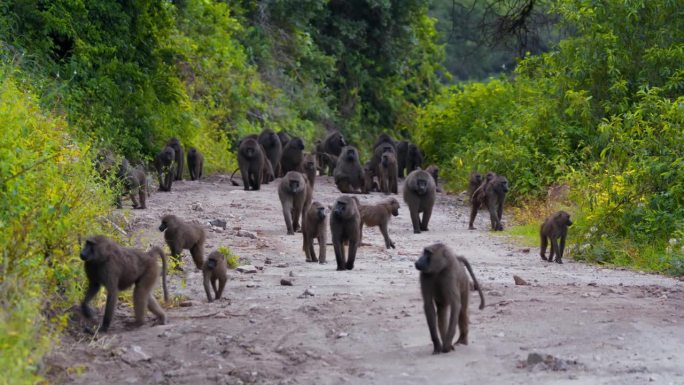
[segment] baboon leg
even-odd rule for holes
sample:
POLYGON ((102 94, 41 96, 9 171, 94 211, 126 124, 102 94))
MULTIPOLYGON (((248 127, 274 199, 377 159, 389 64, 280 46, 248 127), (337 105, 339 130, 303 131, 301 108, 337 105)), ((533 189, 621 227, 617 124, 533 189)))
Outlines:
POLYGON ((417 206, 416 208, 409 208, 410 212, 411 220, 413 226, 414 232, 414 233, 418 233, 417 234, 421 232, 420 227, 421 229, 420 223, 420 219, 419 214, 417 206))
POLYGON ((136 208, 141 209, 146 209, 146 199, 147 195, 146 188, 142 188, 142 186, 139 190, 139 195, 140 205, 136 208))
POLYGON ((204 281, 203 279, 203 284, 207 298, 208 302, 213 302, 213 300, 211 292, 212 290, 210 281, 211 281, 209 274, 205 274, 204 281))
POLYGON ((428 226, 432 211, 432 207, 426 207, 423 212, 422 219, 420 227, 421 231, 428 231, 428 226))
POLYGON ((462 308, 461 304, 460 299, 456 299, 452 301, 449 307, 450 312, 449 317, 448 330, 447 328, 446 338, 442 342, 442 352, 446 353, 453 350, 453 340, 456 332, 456 328, 459 320, 459 315, 462 308))
POLYGON ((557 256, 558 248, 558 239, 554 237, 550 237, 551 248, 550 253, 548 260, 548 262, 553 262, 554 260, 554 256, 557 256))
POLYGON ((103 317, 103 321, 100 329, 103 333, 107 331, 111 323, 116 306, 118 294, 118 290, 114 286, 111 290, 107 287, 107 296, 104 316, 103 317))
POLYGON ((351 271, 354 267, 355 257, 358 245, 356 241, 351 241, 350 239, 349 243, 348 252, 348 256, 346 264, 346 269, 351 271))
POLYGON ((312 250, 312 242, 306 234, 307 233, 304 233, 303 238, 303 251, 305 252, 306 262, 312 262, 311 254, 312 250))
POLYGON ((283 209, 282 207, 285 223, 286 223, 287 233, 289 235, 294 235, 294 230, 292 222, 292 208, 290 204, 283 204, 283 209))
POLYGON ((116 206, 118 209, 122 209, 123 208, 122 197, 119 195, 118 195, 115 202, 116 206))
POLYGON ((301 228, 299 221, 300 219, 301 206, 298 211, 297 207, 302 205, 300 205, 295 204, 292 209, 292 227, 295 232, 299 231, 301 228))
POLYGON ((310 262, 318 262, 318 258, 316 257, 315 250, 313 246, 313 240, 312 238, 309 244, 310 258, 310 262))
POLYGON ((345 181, 340 181, 338 184, 338 189, 343 193, 352 193, 352 190, 350 185, 349 182, 345 181))
POLYGON ((498 231, 500 226, 499 221, 499 217, 497 211, 496 203, 496 199, 494 197, 489 199, 488 198, 487 206, 490 213, 490 215, 491 227, 493 231, 498 231))
POLYGON ((449 320, 447 320, 448 311, 448 307, 443 304, 441 305, 437 305, 437 323, 438 329, 442 343, 442 353, 446 347, 451 344, 451 340, 447 339, 448 337, 449 320))
POLYGON ((136 196, 137 193, 138 192, 133 189, 134 190, 131 190, 129 194, 129 198, 131 199, 134 210, 135 209, 139 208, 140 204, 136 196))
POLYGON ((217 286, 218 278, 213 278, 209 281, 211 281, 211 286, 215 294, 217 291, 217 286))
POLYGON ((203 245, 199 242, 189 249, 193 260, 195 264, 196 268, 201 270, 204 263, 204 260, 203 245))
POLYGON ((433 300, 430 296, 429 298, 425 297, 424 300, 424 310, 430 333, 431 339, 433 343, 433 354, 438 354, 442 352, 442 347, 440 342, 440 338, 437 331, 435 306, 434 308, 433 300))
POLYGON ((179 246, 180 245, 169 245, 171 252, 171 256, 174 260, 177 266, 181 266, 182 262, 181 256, 182 250, 179 246))
POLYGON ((546 261, 547 259, 545 255, 548 243, 548 240, 546 236, 542 235, 541 238, 541 248, 540 253, 541 259, 546 261))
POLYGON ((461 295, 461 308, 458 314, 458 319, 459 337, 455 344, 469 345, 468 344, 469 321, 468 314, 468 293, 463 294, 465 295, 461 295))
POLYGON ((386 249, 395 248, 395 244, 394 243, 390 238, 388 234, 388 227, 387 223, 382 224, 381 222, 380 227, 380 229, 385 241, 386 249))
POLYGON ((475 230, 475 228, 473 225, 475 219, 478 211, 480 207, 480 204, 478 203, 473 203, 472 205, 469 223, 469 230, 475 230))
POLYGON ((100 288, 100 284, 97 282, 90 282, 87 288, 85 296, 81 304, 81 310, 83 314, 86 318, 91 319, 94 317, 94 313, 93 309, 89 305, 90 301, 96 296, 100 288))
POLYGON ((326 263, 326 241, 325 236, 321 236, 317 237, 319 245, 319 256, 318 260, 320 264, 322 264, 326 263))
POLYGON ((220 299, 221 297, 226 284, 227 280, 226 278, 219 278, 219 283, 218 290, 216 293, 216 299, 220 299))
POLYGON ((333 243, 334 249, 337 265, 337 270, 340 271, 345 270, 345 260, 344 251, 345 253, 344 247, 341 240, 335 240, 334 238, 333 243))
POLYGON ((254 186, 253 190, 257 190, 256 191, 260 190, 260 187, 262 183, 261 172, 261 167, 256 175, 255 173, 254 176, 254 186))
POLYGON ((558 251, 557 249, 556 261, 557 263, 561 263, 562 265, 562 259, 564 251, 566 238, 566 235, 562 235, 560 238, 560 243, 558 251))
POLYGON ((503 200, 500 202, 498 202, 497 209, 498 223, 501 231, 503 228, 501 222, 503 211, 503 200))
POLYGON ((142 282, 137 282, 135 286, 133 293, 133 299, 135 318, 135 322, 136 326, 141 326, 144 322, 144 318, 148 305, 149 297, 151 297, 151 289, 142 284, 142 282))
POLYGON ((148 308, 157 318, 158 323, 162 325, 166 324, 167 320, 166 314, 164 312, 162 308, 151 293, 150 293, 148 297, 147 304, 148 302, 148 308))

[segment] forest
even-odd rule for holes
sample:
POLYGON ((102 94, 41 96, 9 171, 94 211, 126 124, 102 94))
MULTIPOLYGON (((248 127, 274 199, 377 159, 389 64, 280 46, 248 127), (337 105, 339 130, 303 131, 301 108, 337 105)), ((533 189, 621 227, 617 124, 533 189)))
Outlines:
POLYGON ((308 151, 328 132, 337 130, 358 147, 364 160, 370 157, 369 147, 381 132, 417 143, 428 164, 438 164, 445 191, 456 193, 466 190, 471 171, 505 174, 511 186, 507 201, 516 225, 505 232, 538 241, 539 224, 552 208, 571 211, 574 223, 568 247, 573 259, 676 276, 684 276, 684 9, 678 0, 537 0, 515 1, 479 0, 263 0, 117 0, 4 0, 0 2, 0 251, 0 370, 8 383, 40 383, 44 375, 42 358, 59 339, 70 318, 67 309, 79 300, 84 289, 79 251, 86 236, 98 233, 121 239, 111 216, 118 188, 102 178, 95 166, 97 153, 105 148, 136 163, 149 164, 171 136, 203 150, 206 174, 231 173, 236 167, 236 149, 240 138, 267 128, 302 138, 308 151), (562 198, 551 199, 551 191, 563 191, 562 198))

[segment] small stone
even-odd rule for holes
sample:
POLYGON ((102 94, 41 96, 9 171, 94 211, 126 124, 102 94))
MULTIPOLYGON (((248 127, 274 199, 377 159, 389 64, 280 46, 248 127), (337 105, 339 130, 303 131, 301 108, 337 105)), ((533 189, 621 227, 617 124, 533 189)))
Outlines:
POLYGON ((257 285, 255 283, 249 282, 251 283, 247 283, 246 286, 246 287, 251 288, 255 288, 257 285))
POLYGON ((294 277, 295 276, 293 272, 294 271, 290 271, 288 275, 291 277, 294 277))
POLYGON ((345 332, 339 332, 336 336, 336 338, 343 338, 348 336, 349 334, 345 332))
POLYGON ((222 228, 218 227, 213 227, 212 230, 217 233, 223 233, 224 230, 222 228))
POLYGON ((502 295, 504 294, 500 291, 494 290, 492 290, 488 292, 488 295, 498 297, 504 296, 502 295))
POLYGON ((293 286, 293 284, 292 280, 283 278, 283 279, 280 280, 280 284, 283 286, 293 286))
POLYGON ((128 348, 122 356, 122 360, 130 364, 142 361, 147 361, 151 360, 151 356, 144 352, 140 346, 136 345, 132 345, 129 349, 128 348))
POLYGON ((238 230, 236 235, 240 237, 246 237, 252 239, 257 239, 257 235, 255 233, 247 231, 242 230, 238 230))
POLYGON ((501 338, 505 337, 505 333, 503 332, 499 332, 498 334, 497 332, 497 337, 501 338))
POLYGON ((596 287, 598 286, 596 282, 591 282, 587 284, 589 286, 596 287))
POLYGON ((314 292, 308 289, 307 289, 297 298, 305 298, 311 296, 315 296, 314 292))
POLYGON ((193 306, 193 302, 191 301, 184 301, 179 303, 179 307, 189 307, 193 306))
POLYGON ((527 363, 529 366, 536 365, 536 364, 544 361, 544 357, 540 354, 535 352, 531 353, 529 353, 527 359, 527 363))
POLYGON ((264 262, 264 264, 272 264, 272 260, 270 258, 266 258, 264 262))
POLYGON ((192 203, 191 207, 193 211, 203 212, 204 210, 201 204, 202 203, 196 202, 194 203, 192 203))
POLYGON ((218 227, 224 230, 225 230, 227 226, 227 222, 223 220, 218 219, 214 219, 214 220, 209 221, 209 224, 215 227, 218 227))
POLYGON ((289 264, 287 263, 280 263, 276 265, 276 267, 281 268, 285 268, 289 266, 289 264))
POLYGON ((530 248, 523 248, 521 251, 524 253, 528 253, 530 252, 530 248))
POLYGON ((255 266, 249 265, 243 265, 237 267, 236 270, 237 271, 241 273, 251 274, 257 272, 257 268, 255 266))
POLYGON ((528 285, 528 284, 525 280, 520 277, 516 275, 514 275, 513 278, 515 285, 528 285))

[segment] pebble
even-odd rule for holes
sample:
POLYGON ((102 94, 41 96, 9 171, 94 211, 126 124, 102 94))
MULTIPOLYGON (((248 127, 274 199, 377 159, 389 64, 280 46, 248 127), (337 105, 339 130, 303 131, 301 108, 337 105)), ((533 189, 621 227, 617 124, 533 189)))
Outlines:
POLYGON ((309 289, 307 289, 297 298, 305 298, 311 296, 315 296, 314 292, 309 289))
POLYGON ((488 292, 488 295, 498 297, 503 296, 503 293, 499 291, 495 290, 492 290, 488 292))
POLYGON ((238 230, 236 234, 239 237, 246 237, 252 239, 257 239, 257 235, 253 232, 242 230, 238 230))
POLYGON ((255 266, 251 265, 243 265, 237 267, 236 270, 237 271, 241 273, 251 274, 257 272, 257 268, 255 266))
POLYGON ((293 286, 293 284, 292 280, 283 278, 283 279, 280 280, 280 284, 283 286, 293 286))
POLYGON ((528 285, 528 284, 525 280, 520 277, 516 275, 514 275, 513 278, 515 285, 528 285))
POLYGON ((343 338, 348 336, 349 334, 345 332, 341 332, 337 334, 336 337, 336 338, 340 339, 338 338, 343 338))

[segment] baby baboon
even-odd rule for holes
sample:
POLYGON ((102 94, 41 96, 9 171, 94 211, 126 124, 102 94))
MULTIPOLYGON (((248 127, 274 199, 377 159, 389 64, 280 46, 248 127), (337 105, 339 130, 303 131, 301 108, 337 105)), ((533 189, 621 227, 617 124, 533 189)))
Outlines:
POLYGON ((212 288, 215 295, 215 299, 220 299, 226 283, 227 281, 227 263, 226 258, 220 251, 214 251, 208 255, 208 256, 202 267, 204 288, 207 296, 208 302, 213 302, 212 293, 211 294, 212 288))
POLYGON ((422 167, 423 160, 423 156, 419 148, 414 144, 410 143, 408 147, 407 156, 407 162, 406 164, 408 174, 413 171, 422 167))
POLYGON ((162 219, 159 227, 159 231, 164 233, 165 240, 171 251, 171 256, 178 262, 180 262, 180 255, 183 249, 188 249, 191 255, 197 269, 202 269, 204 262, 204 245, 206 237, 204 229, 199 225, 192 223, 188 223, 183 221, 174 215, 165 215, 162 219))
POLYGON ((406 178, 404 184, 403 198, 409 209, 414 231, 414 233, 419 233, 422 231, 428 231, 428 226, 435 200, 436 188, 434 180, 430 174, 423 170, 413 170, 406 178), (422 220, 418 214, 423 213, 422 220))
POLYGON ((337 156, 328 153, 322 152, 316 152, 316 156, 320 163, 318 163, 321 175, 324 175, 326 168, 328 176, 332 176, 338 160, 337 156))
POLYGON ((182 176, 184 168, 184 162, 183 149, 178 139, 174 137, 168 141, 167 146, 172 147, 174 151, 176 165, 176 169, 174 175, 174 180, 182 180, 182 176))
POLYGON ((283 149, 282 155, 280 161, 280 166, 281 176, 286 174, 290 171, 296 171, 300 172, 302 171, 301 167, 303 159, 304 142, 299 136, 291 139, 283 149))
POLYGON ((484 206, 488 208, 490 215, 492 230, 499 231, 504 230, 501 221, 505 196, 509 189, 508 182, 505 177, 490 172, 486 174, 485 181, 474 191, 471 201, 472 205, 469 226, 469 230, 475 230, 473 224, 480 206, 484 206))
MULTIPOLYGON (((165 313, 154 297, 153 290, 159 275, 159 267, 157 263, 157 257, 161 255, 163 264, 164 282, 166 278, 166 258, 162 250, 154 247, 148 254, 139 250, 122 247, 105 236, 94 236, 87 239, 80 253, 80 257, 84 262, 85 272, 88 279, 88 285, 85 296, 81 304, 81 309, 84 317, 92 319, 95 311, 88 305, 99 291, 100 287, 104 286, 107 291, 107 299, 100 331, 106 332, 110 325, 116 306, 119 291, 127 289, 135 285, 133 298, 136 326, 141 326, 144 322, 145 313, 147 308, 156 315, 160 324, 165 324, 167 320, 165 313)), ((165 289, 165 297, 169 297, 165 289)))
POLYGON ((551 242, 551 247, 550 254, 548 258, 548 262, 553 262, 555 257, 555 262, 562 264, 562 259, 564 251, 568 227, 573 223, 570 219, 570 215, 564 211, 559 211, 554 214, 546 218, 542 225, 540 230, 541 244, 540 256, 543 260, 547 260, 545 254, 547 246, 547 242, 551 242), (560 237, 560 245, 558 240, 560 237))
POLYGON ((388 223, 392 216, 398 216, 400 206, 398 201, 394 198, 390 198, 385 201, 379 203, 375 205, 359 205, 359 210, 361 218, 359 237, 359 244, 362 240, 362 235, 363 225, 370 227, 378 226, 383 236, 385 243, 387 249, 395 248, 395 244, 390 238, 388 234, 388 223))
POLYGON ((468 198, 472 203, 472 198, 473 194, 482 183, 483 182, 483 178, 481 174, 478 172, 474 171, 470 173, 469 178, 468 194, 468 198))
MULTIPOLYGON (((129 195, 134 209, 146 209, 146 201, 148 185, 147 184, 147 177, 143 169, 131 167, 128 161, 124 158, 121 163, 117 172, 117 177, 123 184, 123 195, 129 195), (136 198, 136 194, 139 196, 139 202, 136 198)), ((122 206, 121 198, 120 194, 117 198, 117 207, 121 208, 122 206)))
POLYGON ((408 152, 408 148, 409 142, 404 140, 397 142, 396 146, 397 148, 398 176, 402 178, 406 175, 405 172, 407 160, 408 152))
POLYGON ((374 180, 375 174, 374 170, 371 167, 371 162, 369 161, 364 164, 363 169, 364 187, 363 185, 362 192, 367 195, 369 192, 377 191, 381 191, 376 181, 374 180))
POLYGON ((333 174, 335 183, 340 191, 344 193, 358 193, 360 188, 363 188, 364 184, 363 170, 359 160, 358 151, 352 146, 345 146, 339 158, 333 174))
POLYGON ((202 178, 203 172, 203 164, 204 158, 203 154, 193 147, 191 147, 187 154, 187 162, 190 175, 192 181, 198 180, 202 178))
POLYGON ((288 235, 293 235, 299 228, 299 218, 305 207, 307 197, 308 183, 305 176, 299 172, 295 171, 290 171, 284 176, 280 182, 278 190, 278 195, 281 203, 288 235))
POLYGON ((287 132, 283 131, 282 131, 277 134, 279 138, 281 143, 281 147, 284 149, 291 139, 290 135, 287 132))
POLYGON ((315 182, 317 171, 317 164, 316 157, 313 153, 305 155, 303 161, 302 166, 304 174, 306 175, 309 183, 310 188, 313 190, 315 182))
POLYGON ((237 158, 240 171, 243 181, 244 190, 259 190, 262 182, 265 159, 261 146, 258 143, 256 139, 249 137, 240 141, 237 158))
POLYGON ((302 231, 303 237, 303 248, 306 258, 306 262, 318 262, 322 264, 326 263, 326 217, 325 208, 320 202, 314 201, 309 207, 303 217, 302 231), (313 243, 314 238, 318 239, 319 249, 319 257, 317 258, 314 250, 313 243))
POLYGON ((472 278, 474 288, 478 291, 481 300, 479 310, 483 309, 485 305, 484 297, 480 286, 467 259, 462 256, 455 255, 452 250, 443 244, 437 243, 424 248, 422 256, 415 263, 416 269, 420 271, 420 278, 421 292, 424 304, 424 310, 433 344, 433 354, 445 353, 454 350, 453 340, 458 322, 459 337, 455 344, 468 345, 468 308, 470 285, 464 266, 472 278))
POLYGON ((258 135, 258 143, 262 146, 265 155, 271 163, 271 165, 275 176, 275 172, 279 167, 279 163, 283 148, 280 139, 276 133, 272 129, 266 128, 258 135))
POLYGON ((390 152, 386 152, 382 154, 381 161, 378 168, 379 172, 380 186, 381 190, 386 194, 391 194, 389 193, 398 194, 398 175, 396 158, 394 153, 390 152))
POLYGON ((360 242, 360 229, 361 221, 359 211, 355 199, 348 196, 341 196, 335 202, 332 208, 332 214, 330 220, 330 226, 338 271, 347 270, 353 270, 357 248, 360 242), (348 241, 348 257, 345 259, 345 252, 344 243, 348 241))
POLYGON ((339 157, 342 152, 342 150, 347 144, 342 134, 338 131, 334 131, 327 135, 323 142, 323 149, 325 153, 331 154, 339 157))
POLYGON ((167 146, 154 158, 154 165, 157 171, 159 180, 159 191, 171 191, 172 183, 175 177, 175 173, 173 169, 173 165, 176 157, 174 148, 167 146))
POLYGON ((396 154, 396 143, 390 135, 386 133, 381 133, 378 137, 374 143, 373 147, 373 151, 374 150, 379 146, 383 144, 388 144, 392 146, 396 154))

